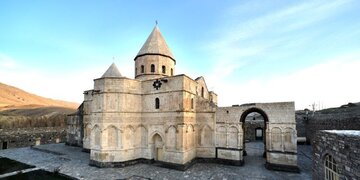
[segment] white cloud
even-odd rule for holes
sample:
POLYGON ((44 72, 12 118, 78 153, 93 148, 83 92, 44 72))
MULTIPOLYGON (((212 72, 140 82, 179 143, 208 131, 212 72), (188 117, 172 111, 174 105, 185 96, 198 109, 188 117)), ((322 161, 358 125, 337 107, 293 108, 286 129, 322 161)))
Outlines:
POLYGON ((0 68, 3 69, 3 68, 6 69, 13 69, 17 67, 18 65, 16 61, 10 57, 1 53, 0 54, 0 68))
POLYGON ((360 53, 352 53, 333 58, 325 61, 325 63, 318 64, 283 76, 273 77, 269 77, 266 79, 252 79, 242 84, 228 83, 225 81, 218 81, 214 84, 208 80, 208 83, 216 87, 217 93, 219 96, 219 104, 222 106, 226 105, 227 106, 234 104, 256 102, 268 102, 291 101, 295 101, 296 109, 301 109, 308 108, 309 104, 321 102, 326 107, 332 107, 341 105, 350 102, 355 102, 360 101, 360 84, 356 82, 360 76, 360 72, 358 69, 360 66, 360 53))

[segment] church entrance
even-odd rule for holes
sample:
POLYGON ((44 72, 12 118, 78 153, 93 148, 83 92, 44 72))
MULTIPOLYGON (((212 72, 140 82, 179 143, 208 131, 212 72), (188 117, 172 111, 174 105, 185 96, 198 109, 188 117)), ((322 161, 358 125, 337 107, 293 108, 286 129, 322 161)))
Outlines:
POLYGON ((163 150, 164 144, 162 139, 160 135, 156 133, 153 137, 152 139, 153 145, 153 156, 155 161, 163 161, 163 150))

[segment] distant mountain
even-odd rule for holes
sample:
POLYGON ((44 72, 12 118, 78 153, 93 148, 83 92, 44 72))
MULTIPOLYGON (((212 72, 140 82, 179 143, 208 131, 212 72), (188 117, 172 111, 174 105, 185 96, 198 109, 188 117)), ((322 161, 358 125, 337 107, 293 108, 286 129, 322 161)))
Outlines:
POLYGON ((1 83, 0 84, 0 110, 13 109, 23 109, 27 108, 44 107, 60 107, 72 109, 76 109, 79 105, 79 104, 71 102, 69 102, 47 98, 32 94, 18 88, 8 85, 1 83))
MULTIPOLYGON (((46 127, 59 127, 66 128, 66 118, 67 114, 74 113, 79 105, 80 104, 47 98, 32 94, 18 88, 1 83, 0 84, 0 130, 2 129, 11 130, 15 128, 23 128, 46 127)), ((0 133, 1 136, 1 130, 0 133)))

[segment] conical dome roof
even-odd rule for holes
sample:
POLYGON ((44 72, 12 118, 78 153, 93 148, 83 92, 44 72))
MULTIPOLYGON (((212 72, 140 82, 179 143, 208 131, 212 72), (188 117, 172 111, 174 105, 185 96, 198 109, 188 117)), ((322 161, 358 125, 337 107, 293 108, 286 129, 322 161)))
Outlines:
POLYGON ((163 56, 168 57, 175 61, 175 59, 163 36, 162 35, 157 25, 156 25, 144 44, 140 50, 135 58, 135 61, 137 57, 138 57, 146 55, 159 55, 163 56))
POLYGON ((117 67, 115 64, 116 63, 112 63, 111 65, 107 70, 102 76, 102 78, 111 77, 122 77, 122 76, 117 67))

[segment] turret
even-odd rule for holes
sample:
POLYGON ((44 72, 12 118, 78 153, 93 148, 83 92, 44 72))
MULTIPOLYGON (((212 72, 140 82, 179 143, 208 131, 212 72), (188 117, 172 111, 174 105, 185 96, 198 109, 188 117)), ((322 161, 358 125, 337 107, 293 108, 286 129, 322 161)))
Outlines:
POLYGON ((156 25, 137 55, 134 59, 135 63, 135 79, 143 80, 159 78, 164 77, 173 76, 175 72, 175 66, 176 62, 174 57, 166 42, 159 29, 157 25, 156 25))

